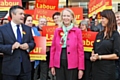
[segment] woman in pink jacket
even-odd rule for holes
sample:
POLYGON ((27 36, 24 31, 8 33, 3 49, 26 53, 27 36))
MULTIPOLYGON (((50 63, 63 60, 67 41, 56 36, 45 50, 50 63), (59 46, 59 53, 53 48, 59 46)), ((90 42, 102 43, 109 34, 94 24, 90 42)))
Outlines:
POLYGON ((59 29, 58 27, 55 31, 53 40, 50 53, 50 63, 51 71, 53 75, 56 75, 56 80, 77 80, 78 78, 81 79, 83 75, 84 65, 84 54, 82 38, 82 34, 80 29, 76 27, 75 26, 75 17, 73 11, 67 8, 65 9, 61 12, 61 14, 60 18, 61 18, 59 26, 61 27, 59 29))

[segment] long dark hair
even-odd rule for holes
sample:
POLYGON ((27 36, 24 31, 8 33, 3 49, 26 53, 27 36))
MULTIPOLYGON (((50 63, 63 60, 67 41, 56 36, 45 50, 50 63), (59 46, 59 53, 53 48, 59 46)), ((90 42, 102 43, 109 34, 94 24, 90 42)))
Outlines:
POLYGON ((101 16, 107 18, 108 20, 107 26, 104 26, 104 31, 105 31, 107 27, 107 33, 105 38, 108 39, 112 36, 114 30, 115 32, 117 29, 117 25, 115 16, 114 12, 110 9, 105 9, 107 10, 104 10, 101 12, 101 16))
POLYGON ((25 14, 24 21, 24 25, 28 17, 32 17, 33 16, 29 14, 25 14))

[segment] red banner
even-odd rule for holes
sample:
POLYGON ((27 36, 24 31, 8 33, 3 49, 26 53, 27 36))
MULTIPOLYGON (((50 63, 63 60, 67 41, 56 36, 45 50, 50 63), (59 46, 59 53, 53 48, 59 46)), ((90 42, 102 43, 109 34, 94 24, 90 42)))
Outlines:
POLYGON ((103 11, 105 9, 112 9, 112 0, 92 0, 94 1, 90 1, 88 6, 89 8, 89 16, 90 18, 93 14, 97 14, 99 12, 103 11))
POLYGON ((110 8, 111 10, 112 4, 112 0, 105 0, 106 6, 110 8))
MULTIPOLYGON (((83 8, 81 7, 71 7, 73 8, 69 8, 74 12, 76 20, 83 20, 83 8)), ((60 12, 66 8, 59 8, 59 12, 60 12)))
POLYGON ((36 8, 34 12, 34 20, 38 20, 40 18, 46 18, 48 22, 53 22, 52 16, 56 11, 55 10, 51 10, 39 9, 36 8))
POLYGON ((54 36, 54 32, 57 27, 58 26, 45 26, 43 27, 42 36, 46 36, 47 43, 46 44, 47 46, 51 46, 53 37, 54 36))
POLYGON ((85 32, 82 32, 83 43, 84 47, 84 51, 88 51, 88 52, 92 51, 94 41, 96 37, 97 32, 94 32, 89 31, 85 32))
POLYGON ((31 17, 34 17, 34 10, 24 10, 25 12, 25 14, 29 14, 33 16, 31 17))
POLYGON ((50 10, 58 10, 58 4, 59 0, 36 0, 35 8, 38 8, 50 10))
MULTIPOLYGON (((83 43, 84 47, 84 51, 86 51, 91 52, 93 47, 93 43, 95 39, 97 32, 92 32, 88 31, 86 32, 82 32, 83 43)), ((42 35, 45 36, 46 36, 47 44, 47 46, 51 46, 54 34, 54 32, 57 27, 55 26, 46 26, 42 28, 44 29, 43 30, 42 35)), ((62 36, 64 33, 61 31, 59 34, 62 36)))
POLYGON ((46 60, 46 37, 34 36, 34 40, 36 44, 36 46, 33 51, 30 52, 30 59, 33 60, 46 60))
MULTIPOLYGON (((105 6, 105 1, 104 0, 93 0, 92 2, 90 2, 88 7, 89 7, 89 16, 92 16, 94 14, 98 12, 97 10, 105 6), (92 14, 91 14, 92 13, 92 14)), ((100 12, 100 11, 99 11, 100 12)))
MULTIPOLYGON (((73 8, 69 8, 74 12, 75 16, 77 25, 78 24, 79 24, 82 19, 83 21, 83 8, 81 7, 71 7, 73 8)), ((59 8, 59 12, 60 12, 64 9, 66 8, 59 8)))
POLYGON ((0 0, 0 11, 8 11, 11 6, 18 5, 22 6, 22 4, 21 0, 0 0))

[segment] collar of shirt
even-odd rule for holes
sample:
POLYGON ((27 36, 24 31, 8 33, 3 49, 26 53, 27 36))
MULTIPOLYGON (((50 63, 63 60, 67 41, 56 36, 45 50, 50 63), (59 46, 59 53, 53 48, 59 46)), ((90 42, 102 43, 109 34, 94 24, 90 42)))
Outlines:
POLYGON ((117 26, 117 30, 120 30, 120 26, 117 26))
MULTIPOLYGON (((17 38, 17 25, 16 27, 17 23, 16 25, 12 20, 11 22, 11 26, 14 33, 16 40, 17 38)), ((20 27, 18 28, 20 28, 21 36, 23 37, 22 31, 22 27, 20 23, 20 27)))

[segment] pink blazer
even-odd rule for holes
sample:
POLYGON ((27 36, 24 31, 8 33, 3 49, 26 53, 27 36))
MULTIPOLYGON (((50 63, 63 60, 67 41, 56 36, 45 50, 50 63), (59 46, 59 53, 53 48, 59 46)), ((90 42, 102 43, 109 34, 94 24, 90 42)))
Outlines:
MULTIPOLYGON (((79 69, 84 70, 84 52, 83 48, 82 35, 81 30, 78 28, 74 27, 68 32, 67 41, 67 57, 68 65, 68 69, 78 68, 79 69)), ((60 60, 61 52, 62 48, 60 44, 61 34, 60 36, 61 32, 63 32, 62 28, 58 28, 55 30, 54 37, 52 43, 52 44, 50 52, 50 67, 55 67, 60 68, 60 60)))

